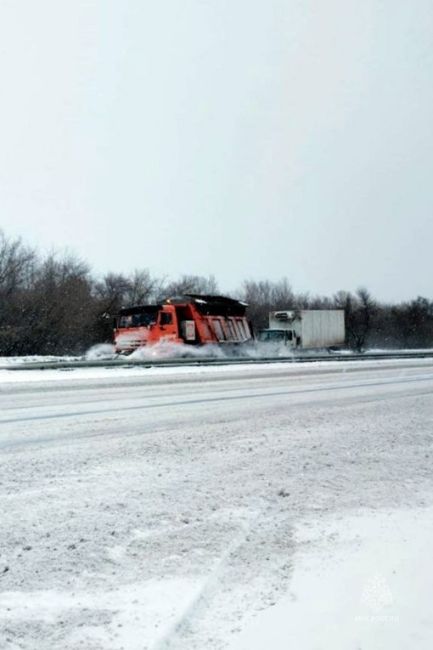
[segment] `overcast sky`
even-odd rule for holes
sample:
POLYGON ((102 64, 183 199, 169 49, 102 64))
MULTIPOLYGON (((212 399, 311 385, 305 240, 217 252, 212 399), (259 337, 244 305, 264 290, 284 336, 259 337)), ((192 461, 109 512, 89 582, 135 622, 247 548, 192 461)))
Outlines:
POLYGON ((148 267, 153 274, 215 274, 222 289, 233 290, 244 278, 289 278, 295 290, 329 294, 341 288, 369 287, 377 298, 396 300, 422 295, 432 298, 433 200, 433 2, 427 0, 111 0, 0 0, 0 225, 9 236, 19 235, 42 250, 67 247, 88 261, 97 273, 148 267))

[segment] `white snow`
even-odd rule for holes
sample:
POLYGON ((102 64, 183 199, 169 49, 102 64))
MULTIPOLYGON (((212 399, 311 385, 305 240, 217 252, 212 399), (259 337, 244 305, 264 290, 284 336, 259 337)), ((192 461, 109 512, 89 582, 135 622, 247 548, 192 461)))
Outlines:
POLYGON ((25 355, 23 356, 0 356, 0 367, 14 366, 27 363, 38 363, 61 362, 75 361, 81 359, 81 357, 73 356, 65 356, 43 355, 25 355))
POLYGON ((432 599, 433 593, 433 565, 430 559, 433 542, 433 507, 421 509, 363 512, 337 517, 329 517, 328 521, 306 520, 297 527, 296 540, 299 549, 295 556, 294 571, 288 594, 276 606, 267 609, 250 622, 231 646, 229 650, 286 650, 293 647, 297 650, 341 650, 364 648, 371 650, 403 649, 431 650, 433 643, 432 599))
POLYGON ((430 551, 432 540, 433 360, 400 361, 261 365, 223 367, 82 369, 71 371, 2 371, 0 387, 0 590, 0 647, 9 650, 106 650, 214 650, 247 648, 312 650, 321 629, 318 648, 391 650, 426 649, 432 633, 430 551))
MULTIPOLYGON (((35 369, 22 369, 14 370, 0 367, 0 383, 18 383, 65 382, 88 380, 105 380, 121 378, 151 378, 155 376, 168 377, 175 375, 181 378, 187 375, 199 375, 208 376, 220 373, 227 375, 240 375, 258 373, 268 374, 270 366, 274 372, 311 374, 328 371, 342 373, 347 373, 361 369, 367 370, 379 368, 387 368, 402 369, 421 366, 430 367, 431 359, 425 359, 394 359, 375 361, 351 361, 339 362, 334 360, 303 363, 299 362, 274 362, 270 364, 260 362, 227 366, 219 365, 151 366, 138 366, 130 365, 125 360, 125 365, 89 368, 83 367, 35 369)), ((42 361, 49 360, 42 357, 32 359, 42 361)), ((5 358, 0 358, 1 367, 5 358)), ((11 361, 10 366, 16 363, 11 361)))
POLYGON ((144 583, 132 583, 125 586, 114 587, 111 591, 70 591, 50 590, 34 591, 26 593, 19 591, 0 594, 0 618, 18 624, 22 622, 55 626, 61 626, 63 617, 75 617, 83 621, 72 631, 68 643, 73 646, 96 647, 117 650, 122 647, 128 650, 142 650, 144 639, 146 644, 154 644, 160 641, 167 627, 175 623, 183 611, 187 602, 195 598, 198 584, 193 580, 166 579, 168 580, 150 580, 144 583), (86 624, 86 613, 90 611, 100 615, 100 624, 93 622, 86 624))

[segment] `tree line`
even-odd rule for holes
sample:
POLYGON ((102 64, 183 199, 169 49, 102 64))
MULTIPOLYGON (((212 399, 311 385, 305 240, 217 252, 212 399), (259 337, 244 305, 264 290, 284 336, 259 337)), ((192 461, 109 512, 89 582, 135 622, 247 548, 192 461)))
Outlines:
MULTIPOLYGON (((112 341, 113 317, 122 306, 159 302, 168 296, 186 293, 220 294, 220 290, 214 277, 184 275, 175 280, 153 276, 148 269, 139 269, 129 274, 107 273, 101 278, 93 277, 89 265, 75 256, 53 253, 43 256, 19 239, 8 238, 0 230, 0 355, 57 354, 79 354, 95 344, 112 341)), ((339 308, 345 311, 347 345, 353 349, 361 350, 367 347, 399 347, 406 348, 429 347, 433 346, 433 302, 423 296, 396 305, 377 302, 366 288, 360 288, 354 292, 340 291, 332 296, 315 296, 294 293, 287 278, 275 282, 246 280, 233 295, 249 304, 249 316, 255 329, 266 327, 269 311, 283 309, 306 309, 339 308)))

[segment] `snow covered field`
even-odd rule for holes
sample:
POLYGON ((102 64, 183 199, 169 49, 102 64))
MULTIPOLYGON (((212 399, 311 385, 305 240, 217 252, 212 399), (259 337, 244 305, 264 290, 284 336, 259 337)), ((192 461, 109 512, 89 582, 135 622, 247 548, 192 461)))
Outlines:
POLYGON ((15 649, 117 650, 226 648, 232 650, 397 649, 433 647, 433 619, 431 608, 433 577, 429 551, 432 545, 433 360, 328 363, 238 367, 163 369, 130 368, 0 372, 1 529, 0 534, 0 648, 15 649))

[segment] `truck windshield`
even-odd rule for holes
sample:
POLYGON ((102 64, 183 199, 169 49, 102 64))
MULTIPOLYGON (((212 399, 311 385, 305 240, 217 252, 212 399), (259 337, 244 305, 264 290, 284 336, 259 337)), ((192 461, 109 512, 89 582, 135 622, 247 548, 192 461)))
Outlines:
POLYGON ((138 327, 143 326, 148 326, 156 322, 156 314, 144 313, 139 313, 135 314, 131 314, 125 315, 120 316, 118 324, 118 328, 138 327))
POLYGON ((266 342, 273 342, 284 341, 285 337, 285 331, 281 330, 263 330, 258 333, 258 340, 266 342))

